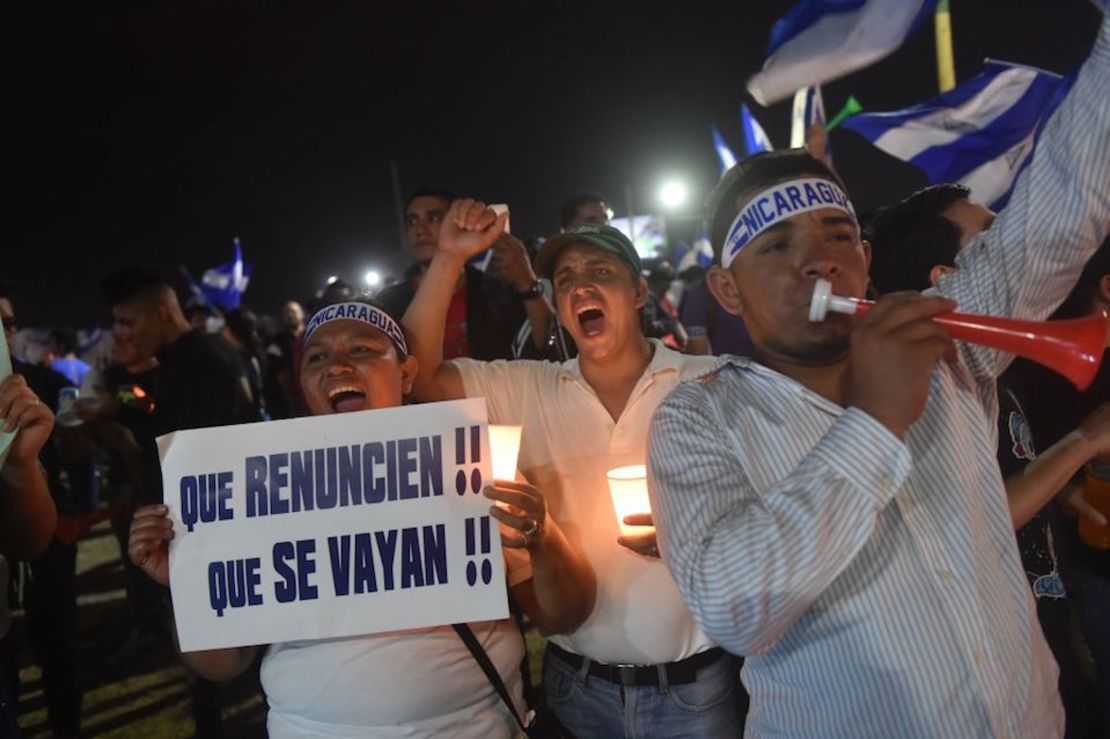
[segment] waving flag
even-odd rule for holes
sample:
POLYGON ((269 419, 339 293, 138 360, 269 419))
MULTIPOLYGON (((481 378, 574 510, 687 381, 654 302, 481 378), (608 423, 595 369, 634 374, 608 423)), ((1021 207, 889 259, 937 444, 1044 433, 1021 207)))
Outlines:
POLYGON ((233 241, 235 249, 234 259, 230 262, 206 270, 201 279, 200 289, 207 303, 229 310, 239 307, 242 294, 247 288, 252 265, 245 265, 242 258, 240 240, 236 237, 233 241))
POLYGON ((885 113, 865 113, 848 118, 841 126, 861 134, 879 148, 918 167, 934 183, 958 182, 970 187, 972 198, 997 210, 1005 204, 1014 181, 1031 154, 1039 130, 1066 94, 1074 80, 1074 75, 1064 77, 1036 68, 989 60, 980 75, 949 92, 907 109, 885 113))
POLYGON ((732 168, 737 163, 737 159, 721 135, 717 127, 714 124, 711 129, 714 147, 716 151, 720 166, 721 174, 732 168))
POLYGON ((774 148, 765 132, 745 103, 741 105, 741 119, 744 136, 745 156, 751 156, 757 153, 774 150, 774 148))
POLYGON ((689 267, 698 266, 705 268, 712 266, 714 260, 712 247, 709 239, 708 228, 703 225, 696 236, 692 248, 684 243, 680 243, 676 249, 674 260, 676 267, 676 273, 680 274, 689 267))
POLYGON ((934 10, 937 0, 801 0, 773 26, 763 69, 749 80, 747 89, 760 104, 767 105, 783 100, 802 88, 834 80, 869 65, 893 52, 934 10))

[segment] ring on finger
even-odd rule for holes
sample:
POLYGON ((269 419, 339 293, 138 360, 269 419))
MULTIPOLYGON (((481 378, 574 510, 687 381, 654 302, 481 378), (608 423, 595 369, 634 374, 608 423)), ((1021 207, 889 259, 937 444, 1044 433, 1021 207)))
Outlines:
POLYGON ((532 539, 539 533, 541 526, 537 519, 530 519, 528 527, 521 532, 523 536, 526 544, 531 542, 532 539))

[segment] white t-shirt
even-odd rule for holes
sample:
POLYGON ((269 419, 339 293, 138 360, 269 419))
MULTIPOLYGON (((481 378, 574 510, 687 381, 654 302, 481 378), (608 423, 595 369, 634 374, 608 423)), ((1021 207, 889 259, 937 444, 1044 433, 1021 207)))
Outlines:
MULTIPOLYGON (((261 683, 269 704, 268 733, 272 739, 287 737, 346 737, 496 739, 520 734, 516 722, 455 630, 449 625, 355 637, 271 644, 261 665, 261 683)), ((519 630, 513 619, 469 624, 514 699, 519 715, 524 716, 523 687, 520 667, 525 648, 519 630)), ((512 587, 529 578, 530 565, 513 550, 505 549, 508 586, 512 587)))
POLYGON ((481 362, 463 359, 451 360, 461 375, 467 397, 486 397, 490 423, 523 425, 518 467, 526 479, 544 492, 550 515, 594 568, 599 583, 594 613, 573 634, 552 636, 551 641, 572 652, 606 663, 657 664, 680 660, 713 646, 696 626, 664 562, 638 555, 616 543, 620 533, 608 487, 606 472, 616 467, 646 463, 648 429, 655 408, 679 381, 704 373, 719 361, 714 358, 683 355, 652 339, 654 358, 637 383, 619 420, 615 423, 596 394, 580 374, 577 359, 560 364, 533 361, 481 362))

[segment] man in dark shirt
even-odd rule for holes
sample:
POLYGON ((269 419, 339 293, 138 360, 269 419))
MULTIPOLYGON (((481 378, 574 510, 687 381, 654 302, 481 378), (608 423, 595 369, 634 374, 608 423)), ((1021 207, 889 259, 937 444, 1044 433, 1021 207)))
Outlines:
POLYGON ((144 268, 132 268, 109 275, 102 284, 105 297, 113 312, 116 332, 122 340, 132 342, 141 355, 157 357, 160 368, 154 415, 155 433, 160 435, 180 430, 247 422, 254 419, 250 406, 249 383, 245 369, 233 347, 222 337, 193 329, 183 314, 175 292, 156 273, 144 268))
MULTIPOLYGON (((76 567, 76 543, 62 543, 53 535, 47 548, 29 562, 31 573, 24 595, 29 639, 36 658, 42 668, 44 693, 51 732, 58 737, 77 736, 80 728, 82 693, 78 678, 75 575, 76 567)), ((65 377, 46 366, 28 364, 13 358, 13 371, 23 376, 31 390, 56 414, 60 390, 73 386, 65 377)), ((72 507, 61 480, 63 464, 56 442, 59 429, 55 425, 54 432, 38 455, 45 471, 48 487, 59 511, 72 507)), ((17 324, 9 287, 0 288, 0 312, 8 340, 14 335, 17 324)), ((14 673, 13 690, 18 691, 18 673, 14 673)))
MULTIPOLYGON (((525 246, 506 232, 492 248, 493 254, 489 268, 484 271, 468 263, 459 277, 448 313, 444 337, 444 358, 468 357, 485 361, 513 358, 513 341, 517 331, 527 318, 540 328, 535 346, 543 346, 551 314, 543 298, 542 284, 532 269, 525 246)), ((405 207, 406 237, 417 262, 405 272, 403 281, 382 290, 376 298, 391 315, 403 315, 411 302, 422 277, 436 250, 442 220, 456 196, 444 190, 419 189, 409 197, 405 207)))
POLYGON ((300 413, 299 395, 293 361, 296 352, 295 348, 304 331, 304 310, 297 301, 287 301, 281 308, 282 329, 274 336, 266 351, 267 356, 265 386, 266 405, 273 419, 294 417, 300 413))
MULTIPOLYGON (((180 430, 242 423, 257 419, 251 413, 249 383, 245 369, 234 348, 222 337, 193 328, 185 317, 175 292, 155 271, 140 267, 132 267, 109 275, 101 284, 104 296, 113 313, 116 333, 120 340, 133 343, 138 354, 158 357, 159 374, 152 418, 153 433, 157 436, 180 430)), ((198 678, 193 682, 193 704, 197 735, 202 738, 222 735, 219 694, 214 683, 198 678)))

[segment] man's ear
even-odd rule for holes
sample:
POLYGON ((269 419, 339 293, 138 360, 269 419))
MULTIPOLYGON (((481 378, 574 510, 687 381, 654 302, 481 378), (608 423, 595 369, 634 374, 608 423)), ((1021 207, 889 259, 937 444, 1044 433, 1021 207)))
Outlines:
POLYGON ((410 394, 413 384, 419 368, 417 358, 412 355, 407 355, 400 363, 402 393, 405 397, 410 394))
POLYGON ((865 262, 865 268, 869 276, 872 257, 872 247, 869 241, 865 239, 861 239, 861 246, 865 262))
POLYGON ((646 279, 641 276, 638 281, 635 288, 635 307, 638 309, 643 308, 646 304, 648 299, 649 289, 646 279))
POLYGON ((731 271, 715 265, 709 271, 706 277, 707 284, 710 292, 724 310, 733 315, 743 316, 743 300, 738 289, 735 278, 731 271))
POLYGON ((950 266, 937 264, 932 267, 929 273, 929 279, 930 285, 935 286, 941 277, 955 272, 957 268, 950 266))
POLYGON ((1106 304, 1110 304, 1110 274, 1106 274, 1101 276, 1097 284, 1097 298, 1102 302, 1106 304))

